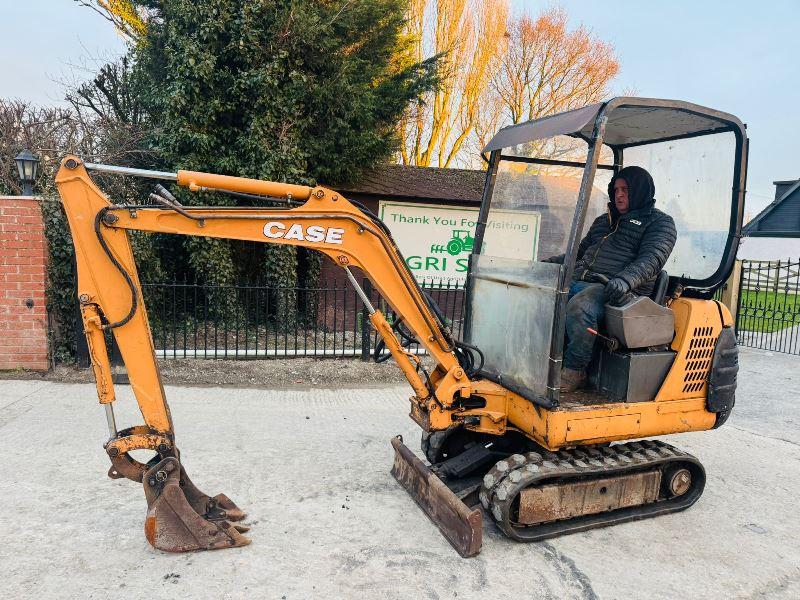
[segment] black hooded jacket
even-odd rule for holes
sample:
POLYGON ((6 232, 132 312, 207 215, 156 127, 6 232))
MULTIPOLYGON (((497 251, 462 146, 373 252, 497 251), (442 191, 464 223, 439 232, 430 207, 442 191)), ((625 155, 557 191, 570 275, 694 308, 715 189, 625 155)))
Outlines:
POLYGON ((665 264, 675 244, 677 235, 673 218, 654 207, 655 184, 649 173, 641 167, 632 166, 622 169, 609 183, 609 196, 608 213, 595 219, 579 247, 573 278, 577 281, 585 279, 588 272, 599 273, 611 278, 618 277, 626 281, 636 294, 649 295, 652 291, 655 280, 665 264), (614 202, 614 183, 617 178, 623 178, 628 185, 629 209, 625 214, 619 214, 614 202))

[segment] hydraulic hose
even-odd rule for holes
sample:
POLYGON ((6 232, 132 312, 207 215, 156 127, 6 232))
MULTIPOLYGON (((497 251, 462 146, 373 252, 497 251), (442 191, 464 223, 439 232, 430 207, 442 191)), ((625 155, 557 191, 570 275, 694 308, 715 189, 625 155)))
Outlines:
POLYGON ((105 325, 105 329, 113 329, 124 325, 132 319, 138 308, 138 294, 136 288, 130 275, 112 253, 102 233, 101 226, 101 222, 108 211, 110 207, 107 207, 100 210, 95 217, 94 226, 94 231, 103 250, 109 259, 122 275, 131 293, 131 306, 127 315, 122 320, 105 325))
MULTIPOLYGON (((483 367, 485 360, 483 353, 478 347, 459 341, 454 341, 454 353, 461 367, 469 377, 474 377, 483 367)), ((399 334, 403 341, 403 346, 407 347, 413 343, 417 343, 416 339, 402 327, 402 319, 398 319, 392 325, 392 330, 399 334)), ((429 293, 423 290, 423 296, 429 307, 441 324, 446 322, 444 313, 429 293)), ((386 345, 383 340, 378 340, 373 356, 375 362, 384 362, 391 358, 391 354, 383 354, 386 345)))

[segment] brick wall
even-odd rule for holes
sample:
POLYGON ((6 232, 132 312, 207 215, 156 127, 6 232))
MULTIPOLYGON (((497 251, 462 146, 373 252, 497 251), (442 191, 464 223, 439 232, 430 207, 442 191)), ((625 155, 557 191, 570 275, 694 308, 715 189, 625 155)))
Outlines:
POLYGON ((43 223, 39 202, 31 197, 0 197, 0 370, 21 368, 44 370, 48 368, 47 319, 45 299, 46 251, 43 223))

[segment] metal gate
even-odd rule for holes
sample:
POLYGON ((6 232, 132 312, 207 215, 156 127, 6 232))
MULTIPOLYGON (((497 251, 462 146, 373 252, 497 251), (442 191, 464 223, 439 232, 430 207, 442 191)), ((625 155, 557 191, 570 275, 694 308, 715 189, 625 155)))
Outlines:
POLYGON ((800 354, 800 259, 780 261, 742 261, 736 329, 739 343, 745 346, 795 354, 800 354))

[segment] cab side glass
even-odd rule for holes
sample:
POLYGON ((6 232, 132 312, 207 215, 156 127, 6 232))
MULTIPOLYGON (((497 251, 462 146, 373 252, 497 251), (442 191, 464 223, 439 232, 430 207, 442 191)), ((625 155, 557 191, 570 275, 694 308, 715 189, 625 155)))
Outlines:
POLYGON ((703 280, 713 275, 721 264, 728 236, 730 223, 736 144, 734 132, 716 134, 633 147, 624 150, 624 164, 641 166, 650 172, 655 182, 656 207, 674 218, 678 235, 675 247, 664 268, 672 276, 703 280))

